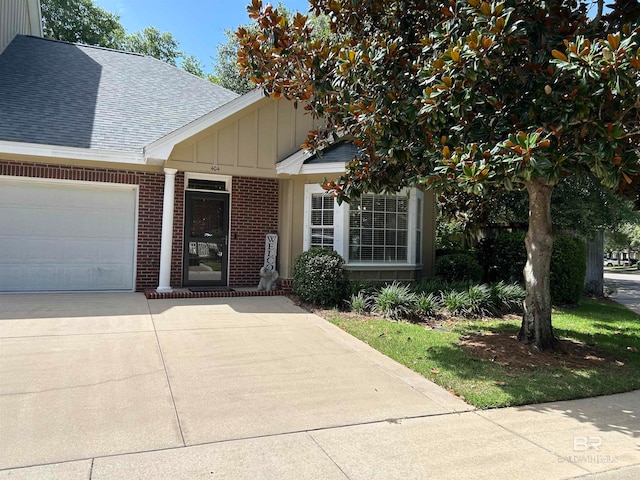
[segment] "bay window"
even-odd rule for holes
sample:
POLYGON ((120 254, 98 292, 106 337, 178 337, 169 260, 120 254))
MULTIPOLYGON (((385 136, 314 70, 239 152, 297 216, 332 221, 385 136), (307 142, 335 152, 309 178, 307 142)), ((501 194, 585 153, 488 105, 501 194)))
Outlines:
POLYGON ((319 185, 305 185, 305 217, 304 248, 318 247, 331 248, 343 256, 350 267, 363 266, 407 266, 421 264, 422 220, 423 193, 416 189, 406 189, 395 195, 381 195, 365 194, 350 204, 337 205, 336 201, 324 192, 319 185))

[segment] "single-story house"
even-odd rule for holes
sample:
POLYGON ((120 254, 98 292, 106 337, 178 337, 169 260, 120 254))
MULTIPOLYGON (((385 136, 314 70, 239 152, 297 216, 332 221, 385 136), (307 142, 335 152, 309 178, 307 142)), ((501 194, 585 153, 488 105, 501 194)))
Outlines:
POLYGON ((240 96, 148 56, 44 39, 36 35, 16 35, 0 54, 0 292, 65 291, 138 291, 152 289, 166 293, 177 287, 214 286, 257 286, 265 254, 265 235, 278 233, 277 268, 286 286, 291 277, 294 258, 313 245, 333 248, 344 256, 355 277, 382 279, 410 279, 431 275, 434 261, 435 210, 432 194, 413 189, 394 196, 366 195, 353 205, 339 205, 318 186, 324 177, 336 178, 357 151, 348 141, 336 144, 319 157, 299 149, 315 121, 288 101, 268 98, 259 90, 240 96))

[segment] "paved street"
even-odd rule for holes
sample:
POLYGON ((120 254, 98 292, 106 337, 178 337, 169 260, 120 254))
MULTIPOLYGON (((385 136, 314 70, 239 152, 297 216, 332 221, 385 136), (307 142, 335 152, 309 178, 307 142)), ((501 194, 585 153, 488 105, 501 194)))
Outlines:
POLYGON ((441 388, 391 360, 322 319, 300 309, 283 297, 265 297, 147 301, 142 294, 67 295, 3 295, 0 304, 0 479, 255 479, 515 479, 608 478, 637 478, 640 474, 640 391, 606 397, 478 412, 441 388))
POLYGON ((605 281, 605 285, 615 285, 617 291, 611 298, 640 314, 640 270, 635 270, 619 271, 605 270, 604 277, 605 281))

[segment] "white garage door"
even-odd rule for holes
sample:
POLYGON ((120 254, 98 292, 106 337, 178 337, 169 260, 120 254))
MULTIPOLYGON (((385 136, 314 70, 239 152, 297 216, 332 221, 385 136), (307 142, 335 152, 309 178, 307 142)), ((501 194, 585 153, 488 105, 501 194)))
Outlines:
POLYGON ((137 187, 95 183, 89 184, 67 181, 39 181, 0 177, 0 291, 8 292, 35 291, 67 291, 132 290, 134 286, 135 246, 137 187))

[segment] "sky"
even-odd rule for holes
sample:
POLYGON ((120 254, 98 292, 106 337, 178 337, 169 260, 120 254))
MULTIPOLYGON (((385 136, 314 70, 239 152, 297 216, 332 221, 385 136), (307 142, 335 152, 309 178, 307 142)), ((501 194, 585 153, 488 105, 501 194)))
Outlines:
MULTIPOLYGON (((187 54, 193 54, 201 61, 207 72, 211 71, 212 57, 216 57, 217 45, 225 42, 224 30, 235 30, 238 26, 250 22, 245 6, 250 5, 250 0, 94 0, 95 4, 108 11, 119 15, 121 23, 128 33, 141 30, 148 26, 153 26, 162 31, 169 31, 180 44, 180 49, 187 54)), ((305 13, 308 9, 308 0, 280 0, 288 9, 305 13)))

